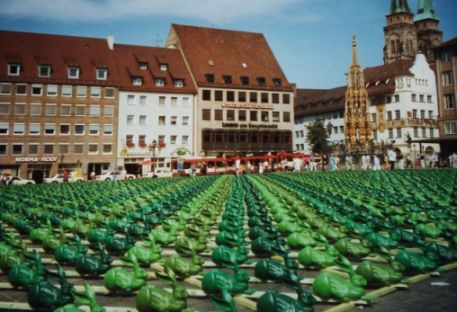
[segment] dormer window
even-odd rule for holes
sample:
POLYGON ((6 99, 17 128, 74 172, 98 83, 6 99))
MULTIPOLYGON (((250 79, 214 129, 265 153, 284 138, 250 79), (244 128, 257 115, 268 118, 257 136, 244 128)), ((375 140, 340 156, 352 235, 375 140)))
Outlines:
POLYGON ((278 78, 274 78, 276 79, 273 79, 274 86, 276 87, 280 87, 282 83, 282 80, 278 78))
POLYGON ((143 80, 142 77, 133 77, 132 80, 132 85, 137 86, 141 86, 143 84, 143 80))
POLYGON ((206 74, 205 73, 205 77, 208 83, 213 83, 215 82, 215 78, 214 74, 208 74, 210 73, 206 74))
POLYGON ((241 76, 240 79, 240 80, 243 86, 244 85, 249 85, 249 77, 245 76, 241 76))
POLYGON ((160 64, 160 70, 163 71, 168 71, 168 64, 160 64))
POLYGON ((51 66, 49 65, 39 65, 38 67, 38 71, 39 77, 48 78, 51 76, 51 66))
POLYGON ((78 67, 70 66, 72 67, 68 67, 68 78, 73 79, 79 79, 80 72, 80 68, 78 67))
POLYGON ((165 80, 162 78, 156 78, 155 81, 155 86, 160 87, 164 87, 165 85, 165 80))
POLYGON ((263 77, 258 77, 257 79, 259 86, 265 86, 265 78, 263 77))
POLYGON ((140 70, 147 70, 148 68, 148 63, 144 62, 141 62, 140 64, 139 62, 139 66, 140 70))
POLYGON ((97 68, 96 71, 96 79, 99 80, 107 80, 107 69, 105 68, 97 68))
POLYGON ((223 75, 223 79, 226 84, 232 84, 232 76, 230 75, 223 75))
POLYGON ((11 76, 19 76, 20 74, 21 67, 20 64, 8 64, 8 75, 11 76))
POLYGON ((174 87, 178 88, 182 88, 184 85, 184 81, 181 79, 178 79, 174 80, 174 87))

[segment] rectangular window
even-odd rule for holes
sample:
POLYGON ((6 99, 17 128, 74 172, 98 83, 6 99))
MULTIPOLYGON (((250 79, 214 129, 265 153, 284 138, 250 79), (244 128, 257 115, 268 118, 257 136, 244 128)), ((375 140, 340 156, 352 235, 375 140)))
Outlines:
POLYGON ((60 124, 60 135, 69 135, 70 133, 70 124, 60 124))
POLYGON ((54 153, 54 144, 44 144, 44 154, 49 155, 53 155, 54 153))
POLYGON ((51 66, 49 65, 39 65, 38 68, 38 73, 39 77, 45 78, 49 78, 51 75, 51 66))
POLYGON ((283 122, 288 122, 292 121, 290 119, 290 112, 283 112, 283 122))
POLYGON ((182 99, 182 103, 183 107, 190 107, 190 102, 191 104, 189 97, 183 97, 182 99))
POLYGON ((8 135, 9 129, 9 124, 7 123, 2 122, 1 124, 0 122, 0 135, 8 135))
POLYGON ((112 144, 103 144, 103 154, 112 154, 112 144))
POLYGON ((267 111, 262 111, 261 114, 261 121, 264 122, 268 122, 269 120, 269 112, 267 111))
POLYGON ((41 115, 41 106, 43 105, 36 103, 32 103, 30 106, 30 115, 38 116, 41 115))
POLYGON ((29 126, 29 135, 39 135, 40 133, 40 128, 41 128, 39 123, 30 123, 29 126))
POLYGON ((60 155, 64 154, 65 155, 69 153, 69 144, 59 144, 59 153, 60 155))
POLYGON ((422 138, 426 138, 426 128, 424 127, 422 127, 422 138))
POLYGON ((90 124, 89 127, 89 135, 99 135, 99 124, 90 124))
POLYGON ((418 127, 414 127, 413 130, 413 134, 414 138, 418 138, 419 136, 418 127))
POLYGON ((11 63, 13 64, 8 64, 8 75, 11 76, 18 76, 20 75, 21 65, 19 64, 15 64, 11 63))
POLYGON ((74 127, 74 134, 77 135, 84 135, 85 133, 85 125, 83 124, 75 124, 74 127))
POLYGON ((377 132, 375 129, 373 132, 372 130, 372 136, 374 141, 377 141, 378 137, 377 132))
POLYGON ((85 105, 77 105, 75 108, 75 116, 85 116, 86 114, 85 109, 86 109, 85 105))
POLYGON ((23 153, 23 144, 13 144, 12 149, 13 151, 13 155, 22 155, 23 153))
POLYGON ((266 81, 265 78, 266 77, 257 77, 257 81, 260 87, 261 86, 265 86, 266 81))
POLYGON ((92 117, 96 117, 100 116, 100 105, 90 105, 90 116, 92 117))
POLYGON ((429 129, 430 137, 430 138, 434 138, 434 129, 432 128, 429 129))
POLYGON ((223 75, 223 77, 224 83, 228 84, 232 84, 232 76, 230 75, 223 75))
POLYGON ((421 119, 425 119, 425 110, 422 110, 420 111, 421 115, 421 119))
POLYGON ((417 95, 415 94, 410 95, 412 96, 412 102, 416 102, 417 100, 417 95))
POLYGON ((223 91, 221 90, 216 90, 215 93, 215 101, 223 101, 223 91))
POLYGON ((3 83, 1 84, 0 85, 0 94, 6 95, 10 95, 11 94, 12 86, 11 84, 7 83, 3 83))
POLYGON ((57 85, 47 85, 47 96, 57 96, 57 85))
POLYGON ((239 91, 238 94, 238 101, 241 102, 246 102, 246 92, 242 91, 239 91))
POLYGON ((87 87, 85 86, 78 86, 76 87, 77 97, 86 97, 87 91, 87 87))
POLYGON ((334 134, 338 134, 338 127, 333 127, 333 132, 334 134))
POLYGON ((457 122, 445 122, 445 134, 457 134, 457 122))
POLYGON ((73 93, 73 89, 71 85, 63 85, 61 90, 63 98, 64 97, 72 97, 73 93))
POLYGON ((235 111, 233 110, 227 110, 226 113, 226 120, 229 121, 235 121, 235 111))
POLYGON ((139 135, 138 138, 138 145, 141 147, 146 147, 146 135, 139 135))
POLYGON ((17 103, 13 106, 15 107, 15 111, 14 114, 17 115, 25 115, 25 113, 26 107, 24 103, 17 103))
POLYGON ((37 144, 29 144, 28 147, 29 151, 28 152, 29 155, 37 155, 39 151, 39 145, 37 144))
POLYGON ((158 116, 158 124, 161 125, 165 125, 166 123, 166 116, 158 116))
POLYGON ((143 106, 145 106, 147 103, 147 96, 143 95, 140 95, 139 98, 139 104, 143 106))
POLYGON ((215 117, 214 119, 217 121, 222 121, 223 119, 223 110, 221 109, 215 109, 215 114, 214 118, 215 117))
POLYGON ((445 86, 454 84, 453 83, 453 72, 451 71, 447 71, 442 73, 442 84, 445 86))
POLYGON ((175 145, 176 144, 177 136, 175 135, 171 135, 170 138, 170 143, 171 145, 175 145))
POLYGON ((269 103, 269 94, 264 92, 262 92, 261 95, 261 103, 269 103))
POLYGON ((105 88, 105 93, 104 97, 107 98, 114 98, 115 96, 115 88, 105 88))
POLYGON ((246 121, 247 117, 246 112, 245 110, 239 110, 238 113, 238 121, 246 121))
POLYGON ((392 96, 386 96, 386 103, 391 103, 392 101, 392 96))
POLYGON ((202 109, 202 120, 208 121, 211 120, 211 110, 209 109, 202 109))
POLYGON ((60 115, 63 116, 70 116, 71 114, 71 105, 67 104, 62 104, 60 107, 60 115))
POLYGON ((272 121, 275 122, 279 122, 280 120, 280 113, 275 111, 273 112, 272 113, 272 121))
POLYGON ((290 94, 284 93, 283 95, 283 99, 282 103, 285 104, 290 104, 290 94))
POLYGON ((388 129, 388 133, 389 139, 393 139, 394 135, 393 137, 393 128, 389 128, 391 129, 388 129))
POLYGON ((182 125, 183 125, 187 126, 189 123, 189 117, 187 116, 183 116, 182 119, 182 125))
POLYGON ((424 101, 424 95, 420 94, 422 95, 419 95, 419 101, 423 103, 424 101))
POLYGON ((56 129, 55 124, 51 123, 46 123, 45 126, 45 131, 44 129, 45 135, 55 135, 55 133, 56 129))
POLYGON ((189 136, 187 135, 183 135, 182 138, 182 143, 183 145, 187 145, 189 142, 189 136))
POLYGON ((413 109, 412 114, 414 119, 415 119, 419 118, 417 116, 417 109, 413 109))
POLYGON ((177 125, 177 116, 171 116, 170 123, 172 125, 177 125))
POLYGON ((106 80, 107 78, 107 69, 103 68, 97 68, 96 71, 96 79, 99 80, 106 80))
POLYGON ((395 119, 398 120, 401 118, 400 110, 395 110, 395 119))
POLYGON ((84 152, 84 144, 74 144, 73 146, 74 154, 83 154, 84 152))
POLYGON ((93 98, 100 98, 101 94, 101 87, 96 87, 92 86, 91 88, 90 86, 90 96, 93 98))
POLYGON ((27 93, 27 85, 25 84, 17 84, 16 87, 16 95, 26 95, 27 93))
POLYGON ((88 143, 88 153, 91 154, 98 154, 98 148, 99 148, 98 144, 94 143, 90 143, 89 145, 88 143))
POLYGON ((273 93, 272 96, 272 103, 275 104, 279 104, 279 94, 277 93, 273 93))
POLYGON ((41 84, 32 84, 32 95, 35 96, 41 96, 42 94, 42 90, 43 88, 41 84))
POLYGON ((434 114, 432 110, 429 110, 428 113, 428 117, 429 119, 433 119, 434 118, 434 114))
POLYGON ((184 86, 184 81, 181 79, 177 79, 173 81, 173 83, 174 87, 179 88, 183 88, 184 86))
POLYGON ((111 124, 105 124, 103 130, 103 134, 106 135, 112 135, 113 133, 113 125, 111 124))
POLYGON ((250 121, 258 121, 258 112, 256 111, 250 111, 250 121))
POLYGON ((396 128, 397 136, 397 138, 402 138, 402 128, 396 128))
POLYGON ((48 116, 56 116, 56 104, 46 104, 45 109, 45 115, 48 116))
POLYGON ((372 113, 371 115, 372 119, 372 122, 375 123, 377 122, 377 117, 376 113, 372 113))
POLYGON ((127 115, 126 118, 126 124, 129 125, 133 125, 134 123, 134 115, 127 115))
POLYGON ((397 94, 393 97, 395 98, 395 102, 398 102, 396 103, 400 102, 400 95, 397 94))
POLYGON ((211 101, 211 90, 203 90, 202 93, 202 100, 209 101, 211 101))
POLYGON ((432 96, 430 95, 427 96, 427 101, 428 103, 432 103, 432 96))
POLYGON ((227 101, 230 102, 234 102, 235 100, 235 92, 233 91, 227 91, 226 95, 227 97, 227 101))
POLYGON ((446 94, 448 95, 444 95, 445 105, 445 109, 454 109, 455 107, 455 99, 453 94, 446 94))
POLYGON ((9 115, 10 113, 10 104, 8 103, 0 103, 0 115, 9 115))
POLYGON ((282 80, 279 78, 274 78, 273 81, 275 87, 280 87, 282 83, 282 80))
MULTIPOLYGON (((155 81, 155 86, 160 87, 164 87, 165 85, 165 80, 162 78, 156 78, 155 81)), ((142 84, 142 80, 140 83, 142 84)))
POLYGON ((171 106, 177 106, 178 104, 178 98, 176 97, 171 97, 171 106))
POLYGON ((249 77, 245 76, 241 76, 240 79, 242 85, 249 85, 249 77))
POLYGON ((257 98, 257 92, 250 92, 249 95, 250 93, 249 97, 250 95, 250 102, 253 103, 257 103, 258 99, 257 98))
POLYGON ((387 120, 392 120, 392 112, 391 111, 387 111, 387 120))
POLYGON ((146 125, 147 116, 145 115, 140 115, 139 118, 139 125, 146 125))
POLYGON ((160 64, 160 71, 167 71, 168 69, 168 64, 160 64))
POLYGON ((134 105, 135 103, 135 95, 127 95, 127 104, 130 105, 134 105))
POLYGON ((114 114, 114 107, 110 105, 106 105, 108 106, 104 106, 104 117, 112 117, 114 114))
POLYGON ((80 74, 80 70, 79 67, 75 67, 69 66, 67 70, 68 76, 68 78, 73 79, 78 79, 80 74))
POLYGON ((166 97, 164 96, 159 96, 159 105, 165 105, 166 101, 166 97))
POLYGON ((0 155, 7 155, 7 145, 5 144, 0 144, 0 155))

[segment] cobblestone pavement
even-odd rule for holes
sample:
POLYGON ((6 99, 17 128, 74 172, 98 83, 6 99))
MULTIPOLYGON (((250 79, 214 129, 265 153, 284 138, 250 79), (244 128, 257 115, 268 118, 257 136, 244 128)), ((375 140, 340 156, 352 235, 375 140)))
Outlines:
POLYGON ((360 307, 353 311, 376 312, 450 312, 457 311, 457 269, 447 273, 439 277, 434 277, 414 285, 407 290, 399 290, 393 293, 377 299, 371 307, 360 307), (434 286, 430 283, 443 282, 450 284, 449 286, 434 286))

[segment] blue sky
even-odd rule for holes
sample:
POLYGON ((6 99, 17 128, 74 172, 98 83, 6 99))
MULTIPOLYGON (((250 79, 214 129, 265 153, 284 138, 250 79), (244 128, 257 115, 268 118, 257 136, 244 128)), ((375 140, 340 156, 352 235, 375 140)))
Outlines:
MULTIPOLYGON (((345 73, 351 62, 351 34, 356 34, 358 38, 360 64, 364 67, 382 64, 382 51, 384 43, 383 27, 385 26, 385 16, 390 6, 390 0, 127 0, 1 0, 0 29, 22 31, 62 34, 91 37, 103 37, 114 35, 117 43, 163 46, 172 23, 257 32, 264 34, 290 82, 296 83, 299 88, 330 88, 346 84, 345 73)), ((455 19, 457 12, 457 0, 434 0, 434 7, 441 21, 441 27, 445 41, 457 36, 457 23, 455 19)), ((412 10, 416 13, 418 0, 408 0, 412 10)))

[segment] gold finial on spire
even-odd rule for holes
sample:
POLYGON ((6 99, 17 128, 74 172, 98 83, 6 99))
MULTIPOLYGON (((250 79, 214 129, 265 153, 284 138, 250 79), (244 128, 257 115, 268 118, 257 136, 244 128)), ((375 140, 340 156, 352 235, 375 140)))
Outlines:
POLYGON ((353 34, 352 39, 353 55, 353 65, 358 65, 357 54, 357 43, 356 36, 357 35, 353 34))

